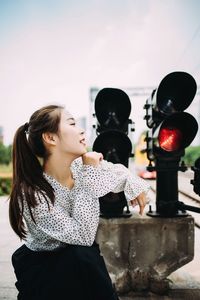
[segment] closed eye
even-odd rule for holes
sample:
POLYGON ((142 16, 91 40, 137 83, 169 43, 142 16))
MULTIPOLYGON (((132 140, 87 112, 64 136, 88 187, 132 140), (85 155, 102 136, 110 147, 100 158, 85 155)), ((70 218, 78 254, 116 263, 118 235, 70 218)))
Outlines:
POLYGON ((73 123, 67 123, 71 126, 75 126, 76 125, 75 120, 72 116, 71 118, 68 118, 67 121, 71 121, 73 123))

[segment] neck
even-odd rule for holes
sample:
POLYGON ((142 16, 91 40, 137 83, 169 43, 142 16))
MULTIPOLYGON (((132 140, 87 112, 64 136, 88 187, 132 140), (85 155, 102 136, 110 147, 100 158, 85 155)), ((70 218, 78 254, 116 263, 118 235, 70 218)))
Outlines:
POLYGON ((57 156, 52 154, 44 164, 43 167, 44 172, 53 177, 59 182, 63 185, 67 185, 66 184, 68 180, 72 180, 72 174, 70 168, 71 164, 75 158, 69 157, 62 157, 62 155, 57 156))

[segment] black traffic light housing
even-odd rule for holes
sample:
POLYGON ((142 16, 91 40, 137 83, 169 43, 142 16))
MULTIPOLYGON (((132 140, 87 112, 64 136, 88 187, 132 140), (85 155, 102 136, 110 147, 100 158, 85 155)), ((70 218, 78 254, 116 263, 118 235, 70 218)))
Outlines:
POLYGON ((173 72, 164 77, 157 89, 153 91, 151 97, 147 100, 145 105, 146 113, 145 117, 147 125, 150 129, 147 134, 146 138, 147 146, 147 156, 150 162, 148 170, 156 170, 157 174, 156 185, 157 185, 156 206, 156 212, 151 211, 147 214, 151 216, 171 217, 188 215, 187 214, 184 209, 184 204, 178 201, 178 171, 184 171, 187 169, 185 165, 180 163, 180 159, 185 154, 185 149, 193 140, 198 130, 198 124, 194 117, 188 113, 184 112, 185 109, 189 107, 196 93, 197 86, 193 77, 189 74, 185 72, 173 72), (152 165, 152 161, 154 161, 154 168, 152 165))
MULTIPOLYGON (((131 108, 131 103, 127 94, 120 89, 112 88, 105 88, 99 91, 95 99, 95 116, 97 120, 96 131, 97 136, 93 144, 93 151, 101 152, 103 155, 105 160, 115 163, 120 163, 128 167, 128 163, 129 157, 133 156, 132 149, 132 143, 128 136, 129 130, 134 131, 132 119, 129 119, 131 108)), ((110 193, 100 198, 100 206, 101 216, 106 218, 119 217, 130 217, 131 215, 130 210, 129 212, 127 201, 123 192, 119 193, 110 193), (124 211, 124 207, 126 207, 127 211, 124 211)))
POLYGON ((194 192, 200 196, 200 156, 195 162, 194 167, 193 165, 192 169, 194 172, 194 179, 191 180, 192 185, 193 183, 193 188, 194 192))

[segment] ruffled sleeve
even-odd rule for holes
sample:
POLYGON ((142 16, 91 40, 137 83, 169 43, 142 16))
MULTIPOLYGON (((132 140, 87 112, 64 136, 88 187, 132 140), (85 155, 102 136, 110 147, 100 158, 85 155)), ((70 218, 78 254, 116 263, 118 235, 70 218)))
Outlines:
MULTIPOLYGON (((79 166, 79 170, 82 181, 85 189, 89 191, 93 195, 96 197, 101 197, 105 195, 110 192, 118 193, 119 192, 124 191, 127 201, 133 200, 135 198, 140 194, 149 190, 150 186, 146 182, 146 181, 135 175, 130 172, 130 170, 121 164, 114 164, 110 162, 104 160, 96 167, 89 165, 85 165, 79 166)), ((75 163, 81 164, 80 160, 75 163)))

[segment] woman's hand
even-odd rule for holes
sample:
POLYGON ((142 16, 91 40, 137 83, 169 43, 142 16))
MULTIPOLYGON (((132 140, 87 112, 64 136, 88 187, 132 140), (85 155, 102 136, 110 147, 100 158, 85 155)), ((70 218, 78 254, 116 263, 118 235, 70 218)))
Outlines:
POLYGON ((130 201, 130 202, 133 208, 134 207, 137 205, 139 205, 140 209, 139 213, 142 215, 145 207, 148 202, 146 195, 143 191, 140 195, 139 195, 134 199, 130 201))
POLYGON ((101 160, 102 162, 103 158, 103 154, 101 153, 95 152, 95 151, 93 152, 86 152, 86 153, 82 155, 82 160, 84 165, 98 166, 101 160))

